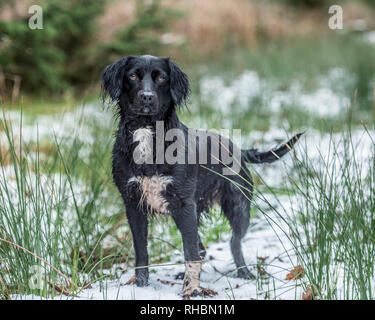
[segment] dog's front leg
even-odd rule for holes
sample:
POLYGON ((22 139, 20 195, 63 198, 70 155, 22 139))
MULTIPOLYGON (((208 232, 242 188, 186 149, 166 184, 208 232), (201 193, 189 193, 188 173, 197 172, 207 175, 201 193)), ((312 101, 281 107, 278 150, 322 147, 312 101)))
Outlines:
POLYGON ((126 212, 128 220, 132 233, 135 252, 136 269, 135 272, 136 278, 134 283, 138 286, 144 286, 148 285, 149 272, 148 269, 148 256, 147 247, 148 223, 147 214, 141 210, 135 205, 128 204, 126 207, 126 212))
POLYGON ((201 293, 200 283, 201 259, 199 253, 198 227, 196 209, 196 205, 193 203, 188 203, 182 207, 180 212, 174 214, 173 217, 182 236, 185 261, 185 272, 183 288, 183 296, 186 298, 198 295, 201 293))

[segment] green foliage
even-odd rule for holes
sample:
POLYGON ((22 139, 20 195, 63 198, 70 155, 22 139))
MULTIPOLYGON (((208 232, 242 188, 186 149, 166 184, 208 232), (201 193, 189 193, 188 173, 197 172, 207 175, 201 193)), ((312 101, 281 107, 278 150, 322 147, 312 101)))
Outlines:
POLYGON ((160 5, 159 1, 153 1, 150 3, 143 1, 137 1, 137 9, 135 21, 131 24, 118 32, 118 35, 116 40, 105 47, 104 53, 107 58, 109 57, 113 58, 125 55, 134 54, 143 54, 147 52, 151 54, 158 55, 165 46, 160 39, 160 32, 166 32, 172 20, 181 14, 177 11, 165 8, 160 5))
POLYGON ((298 7, 325 7, 330 5, 334 3, 334 1, 330 0, 282 0, 289 5, 290 5, 298 7))
POLYGON ((28 25, 28 16, 18 20, 0 21, 0 64, 3 72, 7 74, 15 74, 20 75, 24 91, 35 92, 43 89, 47 91, 57 93, 76 81, 78 75, 82 74, 82 69, 85 70, 87 61, 84 57, 90 39, 95 30, 95 19, 102 11, 105 1, 75 0, 48 0, 42 3, 43 15, 43 29, 30 29, 28 25))
POLYGON ((371 6, 375 6, 375 1, 373 0, 363 0, 364 2, 371 6))
MULTIPOLYGON (((328 148, 328 157, 320 159, 320 164, 314 163, 308 155, 306 145, 302 159, 294 159, 296 171, 298 178, 292 184, 304 200, 300 202, 295 212, 300 219, 299 226, 291 219, 288 224, 292 242, 305 271, 309 283, 318 288, 317 292, 320 299, 360 299, 364 300, 373 299, 373 287, 371 282, 374 277, 375 204, 374 199, 375 173, 371 164, 366 170, 357 156, 360 146, 354 141, 350 128, 342 132, 342 139, 341 143, 345 151, 342 155, 337 152, 338 146, 331 140, 328 148), (343 289, 337 291, 337 283, 341 281, 338 274, 338 267, 342 267, 343 289)), ((370 133, 365 126, 362 133, 373 141, 370 133)), ((374 152, 374 146, 372 142, 370 153, 374 152)), ((287 216, 283 211, 282 216, 287 216)))
MULTIPOLYGON (((43 29, 31 30, 28 25, 29 15, 17 20, 5 21, 0 22, 0 71, 10 75, 20 75, 22 84, 22 90, 31 93, 60 93, 71 86, 77 89, 82 89, 92 82, 97 82, 101 71, 104 66, 120 56, 131 54, 139 54, 147 52, 158 54, 165 45, 160 39, 160 33, 167 31, 169 24, 173 18, 178 16, 178 12, 163 8, 157 0, 151 2, 137 1, 136 19, 133 23, 120 30, 115 40, 105 45, 100 45, 92 39, 97 30, 96 20, 104 11, 107 0, 94 1, 88 0, 46 0, 41 4, 43 11, 43 29)), ((0 7, 4 4, 0 1, 0 7)))
POLYGON ((20 75, 25 88, 31 90, 40 89, 37 87, 43 87, 52 90, 61 89, 64 85, 60 75, 59 65, 63 63, 64 58, 64 54, 52 45, 55 38, 54 30, 48 28, 41 30, 32 30, 29 28, 26 20, 18 21, 0 22, 2 47, 0 53, 0 64, 4 73, 20 75))

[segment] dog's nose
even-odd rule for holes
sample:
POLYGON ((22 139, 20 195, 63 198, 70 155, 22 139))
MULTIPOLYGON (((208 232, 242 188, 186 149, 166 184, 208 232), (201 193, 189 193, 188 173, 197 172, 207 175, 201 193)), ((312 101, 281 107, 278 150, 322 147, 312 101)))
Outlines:
POLYGON ((149 91, 143 91, 141 92, 140 93, 140 99, 144 104, 149 105, 153 103, 154 103, 155 99, 155 94, 153 92, 149 91))
POLYGON ((145 107, 141 110, 145 113, 149 113, 150 112, 150 108, 149 107, 145 107))

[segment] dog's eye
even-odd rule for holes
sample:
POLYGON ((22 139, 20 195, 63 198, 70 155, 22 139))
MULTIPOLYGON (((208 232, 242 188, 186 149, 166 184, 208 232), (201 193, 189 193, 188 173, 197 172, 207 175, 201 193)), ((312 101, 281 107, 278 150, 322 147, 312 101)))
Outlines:
POLYGON ((137 79, 137 75, 133 74, 131 74, 130 76, 129 74, 129 79, 132 80, 136 80, 137 79))
POLYGON ((161 75, 157 76, 156 80, 157 82, 161 82, 165 80, 165 77, 161 75))

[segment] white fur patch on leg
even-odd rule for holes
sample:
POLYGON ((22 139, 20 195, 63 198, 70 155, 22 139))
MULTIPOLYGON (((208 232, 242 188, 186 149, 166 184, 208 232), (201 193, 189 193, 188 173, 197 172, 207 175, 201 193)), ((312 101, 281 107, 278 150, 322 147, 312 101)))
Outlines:
POLYGON ((128 180, 128 183, 134 182, 138 182, 142 193, 141 197, 140 202, 146 201, 147 205, 153 212, 166 214, 169 213, 168 208, 168 203, 164 197, 163 197, 161 193, 165 191, 168 184, 172 183, 173 178, 169 176, 155 175, 151 177, 133 177, 128 180))
POLYGON ((183 285, 183 296, 185 297, 189 297, 201 293, 200 282, 200 278, 201 264, 203 264, 199 261, 188 261, 186 262, 185 263, 185 273, 183 285))
POLYGON ((139 142, 138 146, 135 149, 133 154, 133 158, 135 162, 135 163, 140 164, 145 163, 148 159, 149 161, 150 159, 152 163, 153 147, 153 131, 151 127, 147 127, 145 128, 141 128, 136 130, 133 134, 133 142, 139 142))

